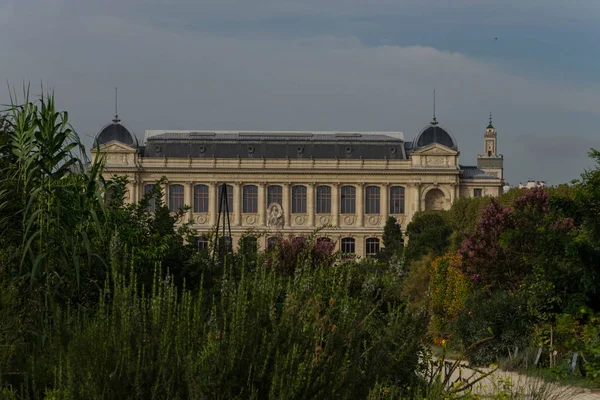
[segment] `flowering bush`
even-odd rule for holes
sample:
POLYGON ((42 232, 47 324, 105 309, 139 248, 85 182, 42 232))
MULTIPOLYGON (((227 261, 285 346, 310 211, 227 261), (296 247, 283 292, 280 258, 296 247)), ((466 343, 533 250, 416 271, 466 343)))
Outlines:
POLYGON ((276 238, 275 247, 266 261, 266 265, 274 269, 281 274, 288 276, 293 275, 300 261, 307 265, 323 265, 328 266, 332 265, 335 260, 334 249, 336 243, 326 238, 319 238, 315 239, 314 235, 308 236, 297 236, 289 235, 287 238, 280 236, 276 238), (305 254, 307 257, 300 257, 305 254))
POLYGON ((462 242, 458 252, 464 273, 474 281, 493 289, 503 289, 516 290, 525 282, 525 278, 538 267, 547 268, 548 256, 552 255, 557 262, 569 256, 564 250, 569 238, 574 232, 575 226, 572 218, 564 217, 551 212, 549 206, 549 192, 542 188, 535 188, 526 191, 505 208, 495 199, 483 210, 474 233, 466 234, 466 239, 462 242))

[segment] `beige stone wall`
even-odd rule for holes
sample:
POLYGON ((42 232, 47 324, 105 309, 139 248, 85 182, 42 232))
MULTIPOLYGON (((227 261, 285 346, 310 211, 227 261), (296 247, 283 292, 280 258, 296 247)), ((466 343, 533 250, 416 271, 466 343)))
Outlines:
POLYGON ((165 186, 164 201, 168 204, 170 186, 177 184, 184 187, 184 203, 192 208, 187 217, 200 234, 214 228, 216 222, 218 185, 224 182, 233 186, 233 209, 230 215, 234 247, 243 233, 249 229, 268 232, 259 242, 264 249, 268 236, 279 233, 296 235, 307 234, 320 227, 326 227, 318 234, 336 241, 338 250, 343 238, 354 238, 356 255, 365 256, 367 238, 381 238, 383 227, 390 213, 390 187, 399 186, 405 188, 404 213, 394 215, 404 230, 416 212, 430 208, 439 209, 448 209, 457 197, 472 197, 474 188, 482 188, 485 195, 497 196, 501 192, 502 182, 497 180, 471 182, 461 182, 458 166, 458 153, 439 145, 433 145, 416 153, 408 160, 316 159, 249 159, 183 158, 177 159, 155 158, 140 158, 133 148, 114 142, 99 148, 106 162, 104 174, 107 179, 116 174, 129 176, 129 201, 138 201, 143 197, 145 185, 157 183, 164 175, 168 182, 165 186), (275 232, 267 227, 267 189, 268 185, 279 185, 283 187, 282 205, 285 223, 283 228, 275 232), (208 212, 195 213, 193 209, 193 187, 199 184, 207 185, 209 189, 208 212), (256 185, 258 189, 258 209, 251 213, 242 213, 243 185, 256 185), (326 214, 316 213, 316 188, 320 185, 331 186, 331 212, 326 214), (340 209, 340 192, 342 186, 353 186, 356 192, 355 213, 343 214, 340 209), (307 209, 302 213, 291 213, 292 189, 294 185, 306 186, 307 209), (365 208, 365 193, 369 185, 380 188, 379 214, 367 214, 365 208))

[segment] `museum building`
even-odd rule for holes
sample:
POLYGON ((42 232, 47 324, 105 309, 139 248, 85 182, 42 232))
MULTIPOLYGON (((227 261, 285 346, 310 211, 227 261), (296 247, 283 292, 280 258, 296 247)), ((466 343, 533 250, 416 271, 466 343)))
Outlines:
POLYGON ((116 117, 105 127, 95 137, 92 152, 105 161, 104 178, 109 179, 116 174, 129 177, 127 201, 138 202, 162 176, 167 180, 164 189, 164 201, 173 212, 186 205, 190 206, 188 217, 199 233, 199 247, 207 245, 202 233, 214 230, 218 215, 217 200, 222 183, 226 183, 233 246, 248 229, 267 233, 259 239, 259 245, 265 249, 275 235, 303 235, 323 227, 318 235, 334 241, 338 250, 363 257, 376 254, 382 246, 381 239, 384 224, 389 216, 394 216, 404 229, 417 211, 448 209, 456 199, 466 197, 497 196, 503 192, 503 156, 497 153, 497 133, 490 119, 482 139, 484 152, 477 156, 477 166, 459 165, 459 148, 455 137, 434 119, 411 141, 405 141, 403 132, 214 131, 148 130, 143 144, 116 117))

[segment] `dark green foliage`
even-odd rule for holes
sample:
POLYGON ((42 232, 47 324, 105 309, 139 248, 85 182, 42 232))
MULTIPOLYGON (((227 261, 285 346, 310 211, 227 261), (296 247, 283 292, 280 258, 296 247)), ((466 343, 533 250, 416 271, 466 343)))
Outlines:
POLYGON ((456 336, 461 340, 464 347, 470 349, 467 353, 469 361, 475 365, 488 365, 495 362, 499 359, 515 352, 516 347, 522 350, 528 345, 530 335, 533 331, 532 320, 527 311, 527 297, 520 293, 498 292, 491 295, 481 291, 470 298, 454 325, 456 336))
POLYGON ((62 310, 55 315, 55 328, 50 329, 46 345, 34 346, 31 358, 16 354, 27 362, 12 381, 14 386, 33 396, 51 388, 69 398, 309 398, 365 398, 379 379, 388 382, 401 392, 414 382, 414 372, 418 370, 424 324, 410 315, 393 296, 382 296, 381 282, 391 285, 386 273, 366 268, 357 275, 355 263, 345 263, 332 267, 298 268, 294 277, 286 277, 264 268, 251 272, 244 266, 230 266, 225 270, 240 269, 240 279, 234 283, 226 272, 218 284, 215 297, 195 296, 187 290, 178 290, 171 279, 157 276, 150 292, 145 295, 137 289, 140 285, 118 273, 125 267, 114 259, 111 283, 102 296, 98 310, 83 316, 76 310, 62 310))
POLYGON ((415 214, 411 222, 407 227, 407 234, 409 239, 406 254, 409 259, 415 260, 427 254, 438 256, 442 255, 449 247, 452 230, 445 218, 445 212, 441 211, 426 211, 415 214))
POLYGON ((383 232, 382 239, 384 248, 379 252, 378 258, 382 261, 387 262, 391 260, 394 256, 399 258, 403 256, 405 247, 401 227, 394 216, 390 216, 386 222, 383 232))
MULTIPOLYGON (((196 249, 194 239, 195 232, 190 229, 188 223, 182 223, 187 214, 188 206, 172 214, 163 201, 163 190, 164 178, 155 184, 150 192, 145 194, 141 202, 134 204, 127 204, 125 200, 127 177, 115 177, 106 184, 110 190, 110 196, 106 208, 107 224, 109 231, 114 233, 105 239, 110 240, 115 234, 123 248, 130 255, 139 282, 147 287, 151 286, 155 265, 161 265, 164 271, 169 271, 174 276, 178 284, 182 285, 185 279, 190 287, 198 287, 200 275, 199 271, 202 261, 195 258, 196 249), (148 211, 148 204, 153 199, 155 206, 155 212, 148 211)), ((104 241, 103 246, 108 248, 110 243, 104 241)))
POLYGON ((474 231, 482 211, 490 202, 492 198, 485 196, 487 197, 466 198, 462 198, 455 201, 452 205, 451 209, 446 213, 445 217, 453 233, 451 237, 451 243, 453 248, 458 248, 461 242, 464 238, 464 233, 471 233, 474 231))

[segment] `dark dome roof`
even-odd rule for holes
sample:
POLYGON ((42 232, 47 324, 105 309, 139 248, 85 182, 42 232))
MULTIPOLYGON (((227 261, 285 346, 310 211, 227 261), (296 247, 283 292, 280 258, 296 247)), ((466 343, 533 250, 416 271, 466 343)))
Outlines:
POLYGON ((138 145, 137 138, 129 130, 119 123, 119 119, 115 118, 112 123, 105 126, 98 134, 95 139, 94 144, 95 148, 103 144, 113 141, 117 141, 130 146, 135 147, 138 145))
POLYGON ((421 148, 429 145, 435 143, 441 144, 454 150, 458 150, 457 142, 451 134, 444 129, 438 125, 436 121, 434 121, 422 130, 417 136, 414 141, 413 148, 421 148))

